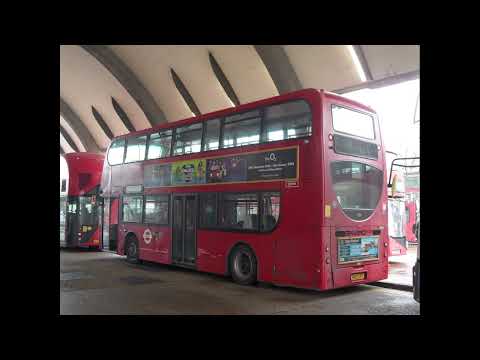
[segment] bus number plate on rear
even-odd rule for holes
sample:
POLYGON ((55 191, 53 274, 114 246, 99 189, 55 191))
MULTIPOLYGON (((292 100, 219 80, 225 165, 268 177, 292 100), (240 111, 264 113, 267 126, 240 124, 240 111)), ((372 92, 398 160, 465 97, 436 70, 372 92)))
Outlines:
POLYGON ((360 273, 355 273, 351 274, 351 280, 354 281, 364 280, 366 276, 365 277, 366 273, 364 272, 360 273))

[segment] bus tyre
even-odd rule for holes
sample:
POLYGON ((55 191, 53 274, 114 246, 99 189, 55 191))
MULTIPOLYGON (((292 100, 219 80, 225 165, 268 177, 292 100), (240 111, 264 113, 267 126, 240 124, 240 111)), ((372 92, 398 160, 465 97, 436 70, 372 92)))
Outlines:
POLYGON ((132 236, 127 238, 126 243, 125 251, 127 259, 127 262, 134 264, 138 264, 140 262, 139 259, 139 251, 138 242, 136 238, 132 236))
POLYGON ((255 256, 253 252, 248 246, 240 245, 234 249, 231 256, 230 267, 230 272, 234 281, 239 284, 244 285, 251 285, 257 281, 257 261, 255 256))

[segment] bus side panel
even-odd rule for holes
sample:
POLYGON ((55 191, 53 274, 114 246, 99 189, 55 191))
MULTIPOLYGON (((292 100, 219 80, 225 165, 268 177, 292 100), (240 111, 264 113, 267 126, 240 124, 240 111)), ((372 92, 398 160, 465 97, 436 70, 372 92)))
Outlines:
POLYGON ((255 233, 255 234, 226 231, 204 230, 197 230, 197 269, 201 271, 214 273, 223 275, 227 273, 228 260, 227 258, 230 251, 236 244, 242 243, 251 247, 257 257, 258 281, 272 282, 273 256, 273 241, 275 232, 263 234, 255 233))
POLYGON ((319 213, 319 202, 313 202, 312 199, 318 199, 321 193, 319 192, 307 190, 309 187, 304 180, 301 188, 285 190, 282 200, 279 230, 281 229, 275 237, 275 262, 274 283, 281 285, 309 288, 317 288, 320 270, 321 244, 321 225, 319 213))
POLYGON ((167 264, 171 264, 171 242, 172 238, 171 233, 171 228, 168 226, 136 224, 128 224, 128 230, 135 230, 135 233, 139 242, 139 246, 140 250, 139 255, 140 259, 160 263, 167 264), (148 229, 151 234, 151 237, 144 235, 148 229))
MULTIPOLYGON (((296 231, 285 236, 280 237, 276 242, 275 253, 275 265, 274 282, 275 284, 309 288, 314 288, 318 279, 318 271, 320 250, 319 246, 320 242, 315 240, 311 226, 306 225, 296 231), (303 243, 299 246, 299 242, 303 243)), ((317 229, 317 233, 320 233, 320 229, 317 229)))
POLYGON ((332 247, 333 241, 332 237, 333 232, 331 226, 326 226, 321 228, 321 236, 323 240, 321 243, 322 246, 320 255, 319 256, 319 264, 317 272, 319 273, 317 284, 318 289, 323 290, 332 289, 333 287, 332 257, 332 247))
POLYGON ((171 264, 171 256, 172 234, 172 229, 168 226, 152 225, 150 228, 153 234, 154 248, 155 252, 154 256, 155 260, 154 261, 165 264, 171 264))

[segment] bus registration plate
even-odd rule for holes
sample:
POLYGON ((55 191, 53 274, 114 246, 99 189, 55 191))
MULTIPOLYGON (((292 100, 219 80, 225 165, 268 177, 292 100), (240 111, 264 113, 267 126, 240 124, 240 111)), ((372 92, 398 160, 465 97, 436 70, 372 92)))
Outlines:
POLYGON ((351 274, 351 280, 353 281, 364 280, 365 278, 366 273, 364 272, 360 273, 357 273, 351 274))

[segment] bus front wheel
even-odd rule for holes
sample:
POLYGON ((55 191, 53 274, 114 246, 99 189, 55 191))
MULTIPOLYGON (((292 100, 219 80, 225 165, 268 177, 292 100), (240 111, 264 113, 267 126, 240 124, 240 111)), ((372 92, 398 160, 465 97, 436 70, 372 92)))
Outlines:
POLYGON ((127 259, 127 262, 134 264, 138 264, 139 262, 139 251, 138 242, 136 238, 132 236, 127 238, 126 243, 125 251, 127 259))
POLYGON ((257 281, 257 261, 255 256, 253 252, 249 247, 242 245, 235 248, 231 256, 230 268, 230 272, 234 281, 239 284, 244 285, 251 285, 257 281))

